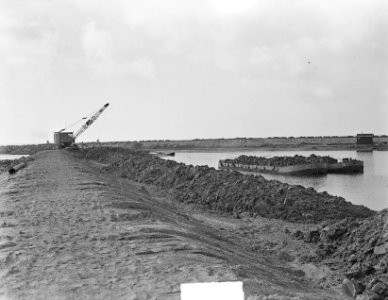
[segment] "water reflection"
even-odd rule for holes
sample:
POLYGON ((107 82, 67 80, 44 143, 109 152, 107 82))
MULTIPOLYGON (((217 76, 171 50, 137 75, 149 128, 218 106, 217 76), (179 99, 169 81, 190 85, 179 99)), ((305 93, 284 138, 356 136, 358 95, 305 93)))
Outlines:
POLYGON ((18 159, 24 156, 30 156, 28 155, 15 155, 11 154, 13 155, 9 154, 0 154, 0 160, 11 160, 18 159))

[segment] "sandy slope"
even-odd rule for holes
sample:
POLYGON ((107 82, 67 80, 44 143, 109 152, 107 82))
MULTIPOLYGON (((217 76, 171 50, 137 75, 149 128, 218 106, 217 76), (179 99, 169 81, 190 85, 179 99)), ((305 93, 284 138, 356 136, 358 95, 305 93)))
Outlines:
POLYGON ((287 226, 297 226, 278 221, 258 220, 237 220, 203 211, 196 207, 175 203, 169 198, 169 194, 153 187, 139 184, 107 174, 99 165, 76 158, 69 153, 57 151, 38 152, 35 160, 27 167, 12 177, 7 174, 0 175, 0 214, 1 296, 5 299, 180 299, 179 284, 185 282, 226 281, 243 280, 245 292, 252 299, 266 299, 265 295, 280 295, 269 299, 286 299, 279 296, 286 295, 303 299, 344 299, 338 292, 323 289, 321 282, 322 270, 311 271, 311 266, 295 265, 293 251, 310 251, 296 241, 287 240, 287 236, 279 233, 287 226))

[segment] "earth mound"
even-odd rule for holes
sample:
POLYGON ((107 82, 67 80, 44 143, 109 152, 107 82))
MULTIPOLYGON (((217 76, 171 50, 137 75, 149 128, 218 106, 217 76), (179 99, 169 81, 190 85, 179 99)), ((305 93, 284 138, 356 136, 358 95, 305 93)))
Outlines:
POLYGON ((373 216, 365 219, 348 218, 337 222, 323 222, 317 229, 306 232, 295 232, 291 235, 298 239, 304 239, 305 242, 317 244, 316 256, 304 258, 307 260, 318 262, 328 265, 331 269, 339 271, 344 275, 343 288, 347 291, 350 296, 355 297, 360 294, 366 297, 360 299, 388 299, 388 209, 384 209, 373 216))
POLYGON ((188 203, 196 203, 217 211, 229 213, 238 218, 243 213, 253 216, 259 216, 282 219, 294 222, 317 223, 326 220, 339 220, 350 217, 356 217, 363 218, 372 216, 375 212, 363 206, 354 205, 341 197, 332 196, 325 192, 319 193, 313 189, 300 186, 290 185, 274 180, 267 180, 261 176, 245 175, 238 172, 233 172, 218 170, 205 166, 197 166, 187 165, 170 160, 165 160, 143 151, 136 151, 120 148, 99 147, 101 148, 88 148, 80 150, 78 155, 104 163, 109 165, 105 168, 123 177, 135 181, 153 185, 172 190, 177 201, 188 203))

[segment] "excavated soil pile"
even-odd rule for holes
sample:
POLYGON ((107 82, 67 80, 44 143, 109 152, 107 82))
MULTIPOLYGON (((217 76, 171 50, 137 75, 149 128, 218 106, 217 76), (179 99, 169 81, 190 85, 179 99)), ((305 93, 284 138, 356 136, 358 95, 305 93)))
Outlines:
POLYGON ((91 148, 80 150, 79 155, 86 158, 109 164, 106 168, 123 177, 139 182, 155 185, 167 189, 172 189, 176 200, 187 203, 196 203, 217 211, 228 212, 237 217, 242 213, 247 213, 252 216, 260 216, 283 219, 296 222, 316 223, 325 220, 334 219, 338 220, 348 217, 368 217, 375 213, 364 206, 354 205, 340 197, 331 196, 325 192, 319 193, 311 188, 307 189, 301 186, 293 186, 273 180, 269 181, 260 176, 244 175, 237 172, 220 171, 206 166, 193 166, 162 159, 141 151, 133 151, 121 148, 104 148, 91 148))
POLYGON ((346 278, 343 285, 344 289, 348 291, 349 295, 354 297, 359 294, 365 295, 365 299, 388 299, 388 209, 378 212, 375 216, 365 219, 347 219, 328 225, 324 223, 319 229, 304 233, 293 234, 300 239, 304 238, 305 242, 313 243, 317 243, 317 256, 309 259, 322 262, 334 269, 343 273, 346 278))
POLYGON ((308 157, 298 155, 292 156, 277 156, 269 158, 263 157, 252 156, 242 155, 235 159, 229 159, 225 160, 226 163, 230 163, 248 165, 257 165, 280 166, 288 166, 304 164, 319 163, 327 163, 331 164, 339 161, 329 156, 317 156, 313 154, 308 157))

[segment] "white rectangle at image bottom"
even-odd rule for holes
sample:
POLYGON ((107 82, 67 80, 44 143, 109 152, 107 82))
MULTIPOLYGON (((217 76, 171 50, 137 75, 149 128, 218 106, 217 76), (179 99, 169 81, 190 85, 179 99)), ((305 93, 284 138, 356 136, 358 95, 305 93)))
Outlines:
POLYGON ((204 300, 215 300, 219 299, 226 300, 244 300, 243 284, 240 280, 235 282, 217 282, 195 283, 187 283, 181 284, 181 300, 195 300, 199 299, 204 300))

